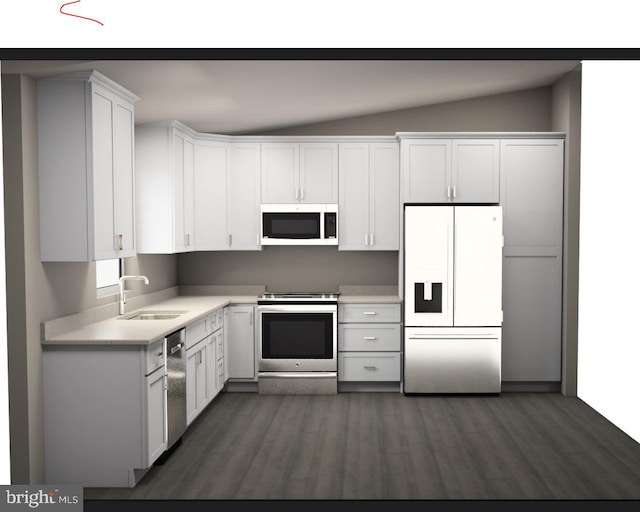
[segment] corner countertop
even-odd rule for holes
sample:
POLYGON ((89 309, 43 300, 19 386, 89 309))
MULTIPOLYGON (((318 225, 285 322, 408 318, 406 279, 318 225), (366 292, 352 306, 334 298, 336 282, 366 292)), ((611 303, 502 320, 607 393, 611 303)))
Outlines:
POLYGON ((148 345, 185 326, 204 317, 213 312, 230 304, 255 304, 258 296, 246 296, 178 296, 146 306, 137 310, 129 312, 123 315, 92 323, 77 329, 41 341, 43 346, 58 345, 148 345), (127 318, 144 311, 185 311, 180 316, 174 319, 162 320, 127 320, 127 318))

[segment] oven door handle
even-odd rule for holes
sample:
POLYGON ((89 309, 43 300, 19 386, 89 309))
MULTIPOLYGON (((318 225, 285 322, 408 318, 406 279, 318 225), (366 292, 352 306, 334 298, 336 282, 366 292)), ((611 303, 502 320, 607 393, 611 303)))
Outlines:
POLYGON ((258 314, 265 313, 330 313, 335 314, 338 308, 334 305, 333 307, 329 306, 313 305, 304 306, 304 305, 277 306, 267 305, 269 306, 258 306, 258 314))

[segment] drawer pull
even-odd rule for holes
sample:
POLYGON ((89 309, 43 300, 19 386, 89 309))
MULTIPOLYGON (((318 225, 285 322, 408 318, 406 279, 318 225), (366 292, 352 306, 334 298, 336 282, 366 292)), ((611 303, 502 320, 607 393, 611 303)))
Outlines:
POLYGON ((364 315, 373 316, 371 315, 376 315, 376 312, 374 311, 367 311, 363 312, 364 315))
POLYGON ((375 340, 378 338, 374 336, 364 336, 363 339, 366 340, 375 340))
POLYGON ((369 370, 376 370, 379 369, 375 366, 364 366, 364 369, 369 370))

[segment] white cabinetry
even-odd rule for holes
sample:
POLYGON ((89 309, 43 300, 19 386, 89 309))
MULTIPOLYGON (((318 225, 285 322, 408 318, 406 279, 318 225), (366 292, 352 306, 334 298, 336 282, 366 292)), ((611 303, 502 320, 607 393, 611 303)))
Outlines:
POLYGON ((399 146, 397 142, 387 143, 339 143, 339 230, 340 234, 339 250, 399 250, 400 213, 399 180, 399 146))
POLYGON ((255 306, 249 305, 230 305, 225 320, 226 349, 225 356, 228 360, 228 379, 257 381, 256 363, 255 318, 255 306))
POLYGON ((224 311, 220 309, 191 324, 186 326, 186 348, 187 352, 186 381, 186 392, 187 424, 191 423, 206 407, 224 387, 224 349, 223 345, 224 327, 224 311))
POLYGON ((470 138, 466 139, 430 138, 401 138, 401 167, 402 199, 403 203, 498 203, 500 199, 500 140, 493 139, 470 138))
POLYGON ((338 144, 328 142, 308 142, 300 143, 278 142, 262 142, 262 186, 261 203, 268 203, 338 203, 338 144))
POLYGON ((166 448, 166 390, 163 339, 149 346, 43 345, 43 360, 45 475, 45 483, 105 487, 133 487, 166 448))
POLYGON ((228 173, 230 172, 230 143, 221 141, 195 139, 194 189, 194 240, 195 250, 225 250, 229 248, 228 217, 227 209, 231 206, 227 198, 228 173))
POLYGON ((194 250, 194 147, 193 132, 187 127, 176 121, 136 126, 136 206, 137 240, 138 253, 176 253, 194 250))
POLYGON ((400 384, 401 376, 401 321, 400 304, 339 304, 338 345, 338 382, 368 383, 375 382, 400 384))
POLYGON ((207 359, 207 338, 205 337, 192 346, 187 348, 186 375, 186 396, 187 418, 187 426, 199 415, 207 404, 206 373, 207 359))
POLYGON ((227 246, 229 250, 261 250, 260 239, 260 144, 247 142, 232 142, 231 147, 230 172, 227 176, 228 195, 227 220, 227 246))
POLYGON ((136 252, 134 210, 134 104, 139 98, 96 71, 73 74, 37 81, 38 153, 40 208, 41 261, 89 261, 133 256, 136 252))
POLYGON ((562 288, 564 141, 560 138, 503 140, 501 150, 501 202, 504 214, 503 290, 504 317, 503 328, 502 380, 506 382, 561 382, 562 340, 562 288))

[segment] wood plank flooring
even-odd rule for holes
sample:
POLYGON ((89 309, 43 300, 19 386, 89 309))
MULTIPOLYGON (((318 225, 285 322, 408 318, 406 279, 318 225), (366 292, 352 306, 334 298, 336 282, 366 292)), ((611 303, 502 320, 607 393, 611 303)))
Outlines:
POLYGON ((400 393, 339 393, 335 395, 264 395, 226 392, 219 395, 188 429, 180 446, 163 465, 153 467, 135 488, 84 488, 84 500, 533 500, 640 500, 640 445, 579 399, 555 393, 503 393, 498 396, 406 396, 400 393))

